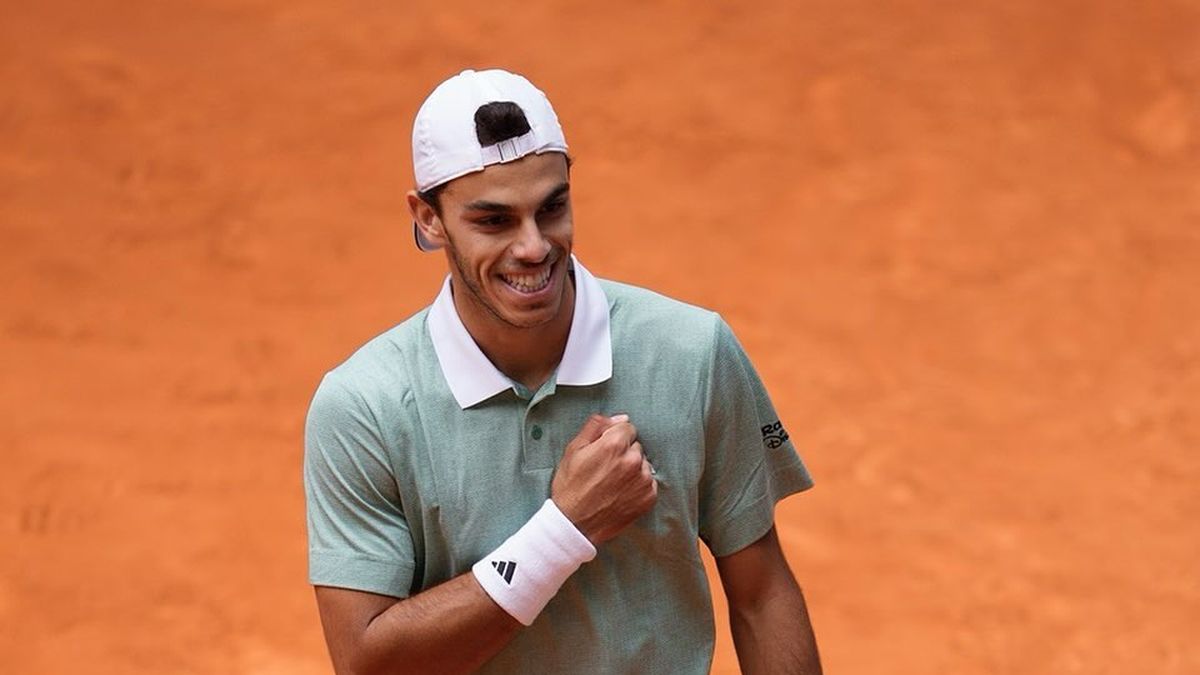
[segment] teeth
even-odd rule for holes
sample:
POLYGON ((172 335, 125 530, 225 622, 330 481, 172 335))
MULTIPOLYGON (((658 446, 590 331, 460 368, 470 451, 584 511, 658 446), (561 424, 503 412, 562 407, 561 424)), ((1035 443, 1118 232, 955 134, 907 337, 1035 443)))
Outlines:
POLYGON ((519 291, 527 293, 538 291, 545 287, 548 283, 552 268, 551 266, 547 266, 544 270, 537 274, 517 275, 509 274, 501 275, 505 282, 519 291))

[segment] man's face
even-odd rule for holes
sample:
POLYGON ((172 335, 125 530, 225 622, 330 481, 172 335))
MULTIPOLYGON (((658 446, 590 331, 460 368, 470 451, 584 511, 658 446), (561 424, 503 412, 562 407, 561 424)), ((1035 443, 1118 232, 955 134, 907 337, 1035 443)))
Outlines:
POLYGON ((573 230, 567 159, 562 153, 552 152, 529 156, 510 163, 491 165, 484 170, 451 181, 441 193, 441 219, 458 307, 478 320, 516 328, 533 328, 550 322, 562 313, 567 290, 567 269, 573 241, 573 230))

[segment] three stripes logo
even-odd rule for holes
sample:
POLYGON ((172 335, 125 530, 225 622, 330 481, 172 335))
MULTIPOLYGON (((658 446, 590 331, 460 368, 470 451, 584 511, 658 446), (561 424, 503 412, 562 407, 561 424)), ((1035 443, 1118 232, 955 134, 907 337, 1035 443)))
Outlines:
POLYGON ((491 561, 491 564, 505 581, 506 583, 510 585, 517 566, 516 561, 491 561))

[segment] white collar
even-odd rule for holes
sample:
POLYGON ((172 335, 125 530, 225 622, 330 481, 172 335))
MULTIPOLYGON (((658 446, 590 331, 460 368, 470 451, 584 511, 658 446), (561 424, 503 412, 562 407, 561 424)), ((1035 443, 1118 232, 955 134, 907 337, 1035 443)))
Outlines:
MULTIPOLYGON (((444 377, 460 407, 466 409, 513 386, 513 382, 496 368, 482 352, 463 324, 454 306, 449 275, 447 275, 440 292, 431 307, 427 319, 428 330, 444 377)), ((581 386, 593 385, 609 379, 612 374, 612 352, 608 300, 598 281, 571 255, 575 284, 575 303, 571 326, 563 356, 555 375, 557 384, 581 386)))

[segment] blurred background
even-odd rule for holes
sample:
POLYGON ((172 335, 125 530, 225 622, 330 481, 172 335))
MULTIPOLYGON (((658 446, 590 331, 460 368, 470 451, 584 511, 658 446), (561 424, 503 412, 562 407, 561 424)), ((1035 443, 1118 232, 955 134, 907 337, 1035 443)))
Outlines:
MULTIPOLYGON (((573 152, 577 253, 595 274, 643 285, 723 313, 748 349, 818 484, 778 508, 779 529, 808 598, 827 673, 1200 673, 1200 529, 1200 5, 1195 0, 939 2, 861 0, 460 3, 283 0, 0 2, 0 13, 0 670, 12 673, 331 673, 307 576, 301 467, 303 415, 319 378, 360 344, 431 302, 445 269, 444 257, 414 250, 402 194, 412 185, 408 133, 418 105, 437 82, 465 67, 503 66, 527 75, 554 100, 573 152)), ((714 672, 738 672, 723 616, 714 672)))

